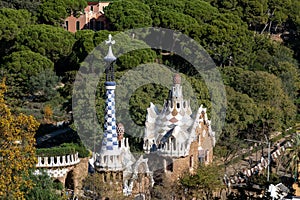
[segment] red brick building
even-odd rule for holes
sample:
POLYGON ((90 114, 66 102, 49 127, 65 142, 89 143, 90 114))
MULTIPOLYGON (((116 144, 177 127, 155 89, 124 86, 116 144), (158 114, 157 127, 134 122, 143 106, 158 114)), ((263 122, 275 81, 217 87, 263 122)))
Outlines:
POLYGON ((106 20, 104 14, 104 7, 105 7, 109 5, 109 1, 101 1, 91 0, 93 1, 88 1, 88 5, 84 10, 79 17, 76 17, 72 15, 66 18, 65 21, 65 26, 66 30, 67 30, 74 33, 78 30, 86 29, 97 30, 102 30, 107 28, 107 25, 106 20))

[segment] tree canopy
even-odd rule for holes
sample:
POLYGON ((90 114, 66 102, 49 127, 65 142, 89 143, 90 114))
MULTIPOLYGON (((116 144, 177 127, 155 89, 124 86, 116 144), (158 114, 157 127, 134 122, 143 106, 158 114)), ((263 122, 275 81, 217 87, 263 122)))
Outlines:
POLYGON ((33 76, 36 76, 46 69, 54 70, 54 63, 46 57, 38 53, 35 53, 29 50, 20 51, 14 52, 8 56, 4 57, 4 64, 1 65, 0 68, 6 77, 7 79, 7 83, 9 90, 8 94, 12 97, 21 97, 28 96, 32 87, 30 80, 33 76))
POLYGON ((75 40, 73 35, 69 32, 59 27, 50 26, 50 25, 39 24, 37 25, 32 25, 25 28, 18 34, 17 41, 17 48, 21 50, 25 50, 29 49, 44 56, 45 56, 54 62, 57 62, 70 54, 75 40))
POLYGON ((40 3, 38 8, 38 12, 37 17, 38 15, 38 20, 42 23, 58 26, 62 25, 63 22, 65 18, 72 14, 76 16, 80 13, 78 12, 82 10, 87 6, 87 2, 84 0, 75 0, 77 1, 71 0, 43 0, 41 5, 40 3))

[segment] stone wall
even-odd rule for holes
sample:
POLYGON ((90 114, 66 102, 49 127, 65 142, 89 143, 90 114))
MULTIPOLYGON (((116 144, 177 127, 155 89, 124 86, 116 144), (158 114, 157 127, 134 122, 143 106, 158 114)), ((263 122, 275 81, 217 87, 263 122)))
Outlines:
POLYGON ((197 141, 192 142, 190 148, 189 155, 185 157, 177 158, 173 158, 172 166, 172 170, 165 170, 165 171, 167 178, 171 180, 171 181, 175 181, 179 179, 182 174, 186 172, 193 173, 194 173, 197 168, 199 164, 198 155, 198 146, 201 145, 204 150, 209 150, 208 158, 206 164, 212 162, 213 158, 213 143, 212 139, 209 134, 207 126, 206 126, 202 121, 196 130, 197 140, 197 141), (203 134, 205 130, 206 134, 203 134))
POLYGON ((145 174, 139 174, 139 177, 134 182, 133 186, 132 195, 130 196, 135 196, 139 194, 143 194, 147 197, 149 198, 150 196, 150 190, 151 182, 151 178, 145 174))
POLYGON ((213 159, 213 141, 211 136, 209 135, 207 126, 206 126, 202 121, 198 127, 197 126, 196 132, 198 136, 198 141, 201 146, 204 150, 209 150, 208 160, 207 160, 206 164, 211 163, 213 159), (205 130, 205 135, 204 133, 205 130), (200 143, 199 141, 200 139, 200 143))
POLYGON ((67 183, 75 187, 73 188, 68 188, 70 189, 74 189, 74 194, 78 195, 82 189, 83 178, 84 180, 88 174, 88 162, 89 158, 81 158, 79 163, 78 164, 74 166, 66 167, 67 172, 64 176, 56 178, 56 180, 57 180, 63 184, 63 186, 66 186, 66 181, 68 174, 71 180, 67 180, 72 182, 71 183, 67 183))
POLYGON ((172 171, 168 170, 166 170, 166 176, 169 180, 173 181, 177 181, 181 176, 183 173, 188 172, 192 173, 197 167, 198 165, 198 143, 199 142, 195 141, 191 143, 189 155, 185 157, 173 159, 173 169, 172 171))
POLYGON ((98 174, 97 178, 99 179, 98 183, 102 184, 101 189, 101 194, 104 199, 106 198, 113 199, 117 199, 123 196, 123 172, 121 171, 107 171, 109 172, 103 171, 99 171, 101 172, 97 172, 98 174))
POLYGON ((88 162, 89 158, 81 158, 80 161, 81 159, 80 163, 75 166, 73 170, 74 186, 74 193, 76 194, 80 193, 79 192, 82 188, 82 183, 83 179, 85 179, 88 174, 88 162))

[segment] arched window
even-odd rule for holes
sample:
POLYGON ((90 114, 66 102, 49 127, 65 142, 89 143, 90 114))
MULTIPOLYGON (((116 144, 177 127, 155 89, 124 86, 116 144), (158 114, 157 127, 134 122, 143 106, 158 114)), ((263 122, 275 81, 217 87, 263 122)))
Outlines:
POLYGON ((80 30, 80 21, 76 21, 76 30, 80 30))

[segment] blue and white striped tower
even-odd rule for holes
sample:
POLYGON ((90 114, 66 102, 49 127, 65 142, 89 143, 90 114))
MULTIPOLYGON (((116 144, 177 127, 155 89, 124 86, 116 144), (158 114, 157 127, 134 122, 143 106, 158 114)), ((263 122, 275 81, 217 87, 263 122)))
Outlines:
POLYGON ((112 45, 116 42, 112 40, 112 36, 109 34, 109 39, 106 43, 109 47, 107 56, 104 57, 104 59, 107 63, 106 71, 106 80, 105 84, 106 90, 106 104, 105 113, 104 132, 100 154, 100 156, 97 160, 97 164, 101 171, 117 171, 122 170, 123 166, 122 165, 122 159, 121 152, 119 146, 117 131, 115 111, 115 93, 116 83, 114 80, 114 73, 113 64, 116 59, 112 52, 112 45))
POLYGON ((113 40, 111 35, 109 35, 109 40, 105 43, 109 45, 108 55, 103 59, 107 62, 106 75, 106 80, 105 84, 106 90, 106 104, 105 113, 104 132, 104 136, 102 142, 102 153, 104 153, 110 155, 114 155, 117 153, 118 149, 117 126, 116 128, 115 106, 115 93, 116 83, 114 80, 113 62, 117 59, 116 58, 112 52, 112 45, 116 42, 113 40))

